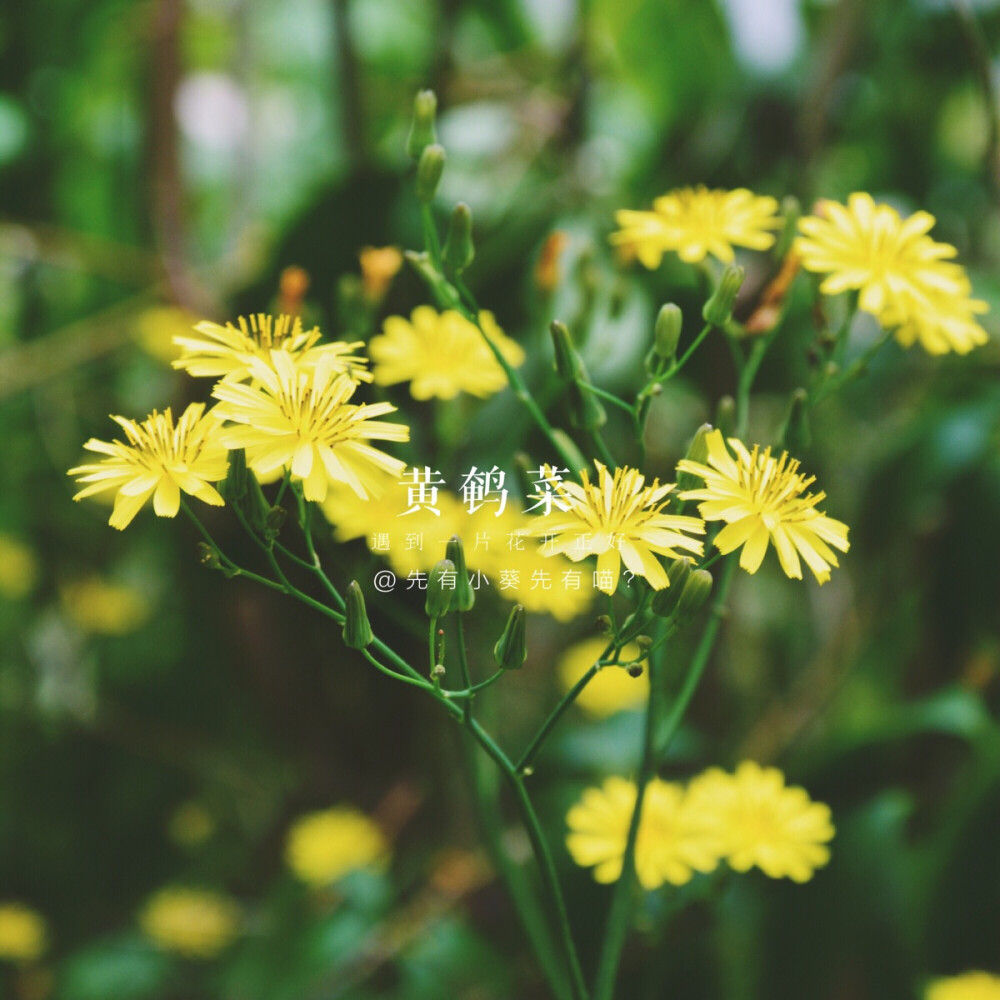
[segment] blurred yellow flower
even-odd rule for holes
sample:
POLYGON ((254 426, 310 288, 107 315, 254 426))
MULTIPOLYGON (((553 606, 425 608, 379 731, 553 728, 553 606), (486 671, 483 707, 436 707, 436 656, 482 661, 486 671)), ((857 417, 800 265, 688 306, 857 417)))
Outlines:
MULTIPOLYGON (((625 710, 638 708, 646 704, 649 694, 649 684, 648 673, 644 670, 639 677, 632 678, 623 667, 611 666, 601 669, 577 697, 575 703, 585 713, 595 718, 603 718, 625 710)), ((567 693, 599 658, 607 645, 607 639, 598 637, 582 641, 568 649, 558 662, 557 669, 560 685, 567 693)), ((637 659, 640 654, 639 647, 631 643, 622 648, 621 663, 627 663, 637 659)))
MULTIPOLYGON (((918 343, 931 355, 941 355, 953 351, 962 355, 989 341, 989 336, 975 317, 988 311, 988 306, 984 301, 971 299, 968 288, 962 295, 942 295, 932 294, 917 308, 912 308, 900 320, 900 324, 894 332, 896 340, 905 348, 918 343)), ((882 320, 888 326, 893 326, 891 313, 882 320)))
POLYGON ((358 385, 350 376, 341 373, 338 358, 328 354, 319 359, 311 372, 301 370, 287 351, 271 351, 269 364, 255 357, 247 364, 255 384, 219 382, 212 393, 220 402, 214 411, 217 416, 243 426, 226 428, 221 439, 227 448, 247 448, 247 462, 254 471, 266 475, 282 468, 290 468, 293 476, 303 482, 306 499, 324 501, 331 481, 344 482, 364 499, 379 488, 378 472, 401 475, 405 463, 369 445, 368 440, 408 441, 409 427, 373 419, 396 410, 389 402, 356 405, 349 403, 358 385))
MULTIPOLYGON (((635 848, 635 871, 643 889, 653 890, 664 884, 682 885, 691 879, 695 871, 709 872, 717 868, 721 855, 718 838, 706 825, 702 815, 689 807, 685 793, 681 786, 654 778, 647 785, 635 848)), ((598 788, 588 788, 567 814, 568 835, 566 841, 569 852, 578 865, 594 868, 594 880, 603 883, 615 882, 620 877, 631 817, 636 801, 636 783, 620 777, 610 777, 598 788)))
POLYGON ((79 476, 78 483, 90 483, 73 496, 75 501, 108 490, 116 491, 114 507, 109 523, 118 530, 126 528, 147 500, 152 496, 156 515, 173 518, 179 511, 181 492, 187 493, 210 505, 223 506, 223 499, 210 484, 224 479, 228 469, 227 451, 220 441, 221 426, 212 413, 204 415, 204 403, 191 403, 175 425, 170 407, 162 413, 155 411, 141 424, 117 415, 112 417, 124 430, 128 443, 90 439, 83 448, 107 456, 98 462, 85 464, 69 470, 69 475, 79 476))
POLYGON ((161 889, 150 898, 140 913, 139 922, 144 933, 162 950, 176 953, 190 959, 210 959, 219 954, 233 942, 239 933, 240 916, 238 907, 231 899, 219 893, 206 889, 172 886, 161 889))
POLYGON ((143 310, 135 319, 134 338, 141 348, 156 360, 166 364, 173 364, 179 352, 173 338, 185 335, 197 320, 195 316, 183 309, 167 306, 156 306, 143 310))
POLYGON ((615 215, 619 230, 610 237, 612 243, 632 251, 646 268, 659 268, 664 252, 675 252, 686 263, 697 263, 710 254, 726 264, 734 260, 734 246, 766 251, 776 240, 772 231, 782 227, 778 202, 773 197, 756 195, 746 189, 712 190, 699 186, 674 190, 655 200, 653 211, 619 210, 615 215))
POLYGON ((18 600, 28 595, 33 589, 37 581, 39 572, 38 563, 33 549, 9 534, 0 534, 0 596, 12 600, 18 600))
POLYGON ((215 831, 216 825, 214 817, 203 805, 195 801, 188 801, 180 805, 170 817, 168 828, 169 837, 175 843, 185 847, 195 847, 207 841, 215 831))
POLYGON ((934 980, 929 984, 925 993, 925 1000, 1000 1000, 1000 976, 981 971, 970 971, 957 976, 934 980))
POLYGON ((826 844, 834 835, 829 806, 811 800, 803 788, 786 786, 784 775, 776 768, 762 768, 756 762, 744 761, 732 775, 714 767, 691 781, 688 793, 690 807, 722 843, 722 852, 733 870, 744 872, 755 866, 772 878, 789 878, 797 882, 809 881, 816 869, 828 863, 830 853, 826 844))
POLYGON ((592 484, 586 471, 581 471, 582 485, 560 480, 550 482, 558 500, 553 502, 554 509, 534 520, 531 533, 545 538, 541 551, 546 555, 561 554, 576 562, 590 555, 597 555, 598 590, 611 594, 617 589, 622 563, 635 575, 644 577, 653 589, 662 589, 669 585, 666 571, 655 555, 678 559, 685 552, 700 555, 704 544, 684 533, 704 534, 704 525, 698 518, 662 513, 669 502, 664 499, 674 488, 673 484, 660 485, 658 480, 645 487, 645 477, 633 468, 618 468, 612 475, 602 463, 594 462, 598 472, 598 483, 592 484))
POLYGON ((15 962, 30 962, 39 959, 46 949, 47 931, 45 921, 37 912, 19 903, 13 902, 0 903, 0 960, 15 962))
POLYGON ((777 459, 772 456, 769 448, 761 452, 758 445, 750 453, 737 438, 727 439, 737 458, 732 458, 720 431, 716 429, 707 435, 708 465, 685 459, 678 463, 677 470, 705 478, 705 488, 686 491, 680 494, 681 499, 700 500, 699 511, 705 521, 725 521, 726 525, 715 538, 714 544, 724 555, 741 547, 740 566, 752 575, 759 569, 769 544, 773 542, 783 570, 789 578, 802 579, 800 554, 821 585, 829 579, 831 566, 839 566, 830 545, 845 553, 849 549, 847 525, 823 514, 815 508, 825 497, 825 493, 805 493, 815 479, 798 473, 799 463, 785 452, 777 459))
POLYGON ((147 600, 133 589, 103 580, 95 575, 65 584, 60 587, 60 597, 63 608, 69 618, 83 631, 107 635, 124 635, 137 629, 148 619, 151 609, 147 600))
POLYGON ((366 297, 373 302, 378 302, 384 297, 393 279, 403 265, 403 256, 399 248, 394 246, 378 247, 366 246, 359 252, 359 258, 363 287, 366 297))
MULTIPOLYGON (((388 317, 383 324, 383 333, 372 338, 369 344, 369 352, 374 363, 374 381, 381 386, 409 382, 413 399, 426 400, 431 398, 452 399, 462 391, 484 399, 507 386, 506 374, 485 342, 480 330, 456 311, 451 310, 440 313, 426 305, 414 310, 409 321, 399 316, 388 317)), ((522 365, 525 358, 523 348, 503 333, 491 313, 484 311, 478 315, 482 329, 511 367, 522 365)))
POLYGON ((364 813, 349 807, 338 807, 305 815, 295 822, 288 833, 285 855, 288 866, 299 879, 314 887, 321 887, 333 883, 352 871, 369 867, 384 861, 388 851, 388 845, 379 827, 364 813))
POLYGON ((321 336, 319 327, 304 331, 300 318, 287 315, 271 316, 263 313, 238 318, 238 327, 229 322, 224 326, 208 321, 198 322, 193 329, 202 336, 174 336, 174 343, 183 350, 182 357, 172 362, 174 368, 182 369, 197 377, 223 378, 226 382, 241 382, 251 378, 251 362, 256 360, 270 366, 272 350, 280 350, 289 355, 300 369, 310 372, 322 358, 326 358, 332 374, 346 374, 357 381, 371 381, 367 358, 353 353, 363 346, 363 341, 319 343, 321 336))

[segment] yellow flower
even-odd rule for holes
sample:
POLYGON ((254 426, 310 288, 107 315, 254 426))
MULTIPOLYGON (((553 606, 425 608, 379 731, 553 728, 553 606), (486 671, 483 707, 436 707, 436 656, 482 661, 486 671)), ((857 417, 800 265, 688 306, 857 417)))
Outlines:
POLYGON ((388 849, 385 838, 378 826, 364 813, 349 807, 338 807, 306 815, 297 820, 289 831, 286 843, 285 855, 288 866, 297 877, 311 886, 320 887, 331 884, 350 872, 377 864, 385 859, 388 849))
POLYGON ((210 484, 224 479, 228 469, 227 451, 220 441, 221 426, 213 414, 204 415, 204 403, 191 403, 175 425, 170 407, 161 414, 155 410, 142 424, 119 416, 112 417, 124 430, 128 443, 91 439, 84 445, 86 449, 107 456, 98 462, 86 464, 70 469, 68 474, 79 476, 78 483, 90 483, 74 496, 74 501, 109 490, 117 491, 109 524, 120 530, 126 527, 152 495, 155 513, 162 517, 175 517, 179 509, 181 492, 187 493, 210 505, 223 506, 223 499, 210 484))
POLYGON ((108 635, 124 635, 140 627, 148 618, 151 610, 148 601, 133 589, 92 576, 63 585, 60 589, 60 596, 63 607, 70 619, 81 629, 87 632, 108 635))
MULTIPOLYGON (((577 697, 575 704, 588 715, 597 718, 604 718, 624 710, 634 709, 646 704, 649 694, 649 680, 646 670, 638 677, 633 678, 622 667, 610 666, 601 669, 577 697)), ((575 685, 600 656, 607 644, 606 640, 598 637, 585 640, 571 647, 560 659, 557 670, 561 687, 567 692, 575 685)), ((640 648, 633 643, 625 646, 622 651, 621 663, 627 663, 640 657, 640 648)))
POLYGON ((769 448, 761 452, 758 445, 750 453, 738 438, 727 439, 737 458, 731 456, 719 430, 714 430, 707 436, 708 466, 685 459, 678 463, 678 470, 705 478, 705 488, 680 493, 681 498, 700 500, 699 510, 705 521, 726 521, 726 526, 716 536, 714 544, 724 555, 741 547, 740 566, 752 575, 759 569, 770 542, 774 544, 783 570, 789 578, 802 579, 800 554, 821 585, 829 579, 831 566, 839 565, 830 545, 845 553, 849 547, 846 525, 819 512, 816 507, 825 497, 825 493, 805 493, 815 478, 798 473, 799 463, 783 452, 780 458, 773 458, 769 448))
POLYGON ((29 962, 37 960, 44 952, 46 947, 47 931, 45 922, 39 914, 22 904, 14 902, 0 903, 0 960, 7 960, 13 962, 29 962))
POLYGON ((255 385, 221 382, 213 388, 213 395, 222 402, 214 408, 217 416, 245 426, 226 429, 221 438, 228 448, 246 448, 248 465, 263 476, 282 468, 290 468, 294 477, 303 481, 307 500, 324 501, 330 480, 344 482, 363 498, 378 489, 377 471, 400 474, 405 464, 366 443, 370 440, 408 441, 409 427, 373 419, 397 409, 388 403, 354 405, 349 402, 358 385, 350 376, 341 373, 338 358, 325 354, 311 371, 302 371, 286 351, 271 351, 269 364, 255 358, 247 364, 255 385))
POLYGON ((366 370, 367 358, 352 353, 363 346, 363 341, 318 343, 322 334, 317 326, 306 332, 299 317, 256 314, 238 318, 238 328, 229 322, 224 326, 208 321, 199 322, 194 328, 201 337, 175 336, 173 342, 185 351, 181 358, 172 362, 174 368, 182 369, 197 377, 223 378, 226 382, 241 382, 251 378, 251 362, 255 360, 269 364, 272 350, 281 350, 290 355, 302 370, 312 370, 321 358, 330 359, 330 369, 335 374, 347 374, 357 381, 371 381, 371 374, 366 370))
POLYGON ((983 971, 970 971, 957 976, 939 979, 932 982, 928 987, 925 994, 925 1000, 1000 1000, 1000 977, 983 971))
POLYGON ((963 294, 964 273, 959 266, 947 260, 958 253, 951 245, 936 242, 927 235, 936 219, 922 210, 904 220, 888 205, 877 205, 868 193, 855 193, 849 196, 847 206, 831 201, 821 201, 821 215, 804 216, 798 224, 802 235, 795 240, 794 251, 801 256, 804 269, 828 275, 819 286, 822 293, 831 295, 853 289, 859 291, 859 307, 881 319, 887 313, 909 315, 912 308, 926 302, 931 294, 951 296, 963 294))
POLYGON ((239 933, 240 915, 237 905, 227 897, 210 890, 182 887, 166 887, 155 893, 147 902, 139 916, 140 925, 144 933, 162 950, 176 953, 190 959, 209 959, 220 953, 233 942, 239 933))
POLYGON ((396 246, 378 247, 366 246, 359 252, 359 259, 363 286, 366 297, 373 302, 379 302, 385 295, 393 279, 403 265, 403 255, 396 246))
MULTIPOLYGON (((960 354, 965 354, 988 341, 989 336, 974 316, 989 311, 985 302, 971 298, 967 289, 963 295, 930 294, 919 306, 909 309, 894 333, 896 339, 903 347, 910 347, 917 341, 929 354, 940 355, 953 351, 960 354)), ((882 321, 890 326, 891 315, 882 321)))
POLYGON ((38 576, 38 562, 32 549, 17 539, 7 534, 0 534, 0 596, 12 600, 17 600, 28 595, 35 586, 38 576))
MULTIPOLYGON (((369 352, 374 363, 374 381, 381 386, 409 381, 413 399, 426 400, 431 398, 452 399, 462 391, 484 399, 507 386, 506 374, 485 342, 480 330, 456 311, 450 310, 439 314, 432 307, 422 306, 414 310, 409 321, 399 316, 387 317, 382 332, 369 342, 369 352)), ((484 311, 478 315, 482 329, 512 368, 521 365, 525 358, 524 349, 502 332, 491 313, 484 311)))
MULTIPOLYGON (((690 809, 683 787, 654 778, 647 785, 635 848, 635 869, 641 886, 650 891, 667 882, 680 886, 692 878, 694 871, 709 872, 716 868, 721 856, 717 835, 707 830, 700 814, 690 809)), ((619 777, 609 777, 600 788, 588 788, 567 814, 567 848, 577 865, 593 867, 596 881, 609 884, 620 878, 630 822, 636 799, 636 786, 632 781, 619 777)))
POLYGON ((721 852, 734 870, 744 872, 755 866, 772 878, 787 877, 797 882, 809 881, 816 869, 828 863, 830 853, 826 844, 834 835, 829 806, 811 800, 803 788, 785 786, 784 774, 774 768, 762 768, 754 762, 744 761, 731 776, 717 768, 710 769, 692 781, 688 792, 690 808, 711 828, 722 844, 721 852))
POLYGON ((770 196, 758 196, 746 189, 712 190, 699 186, 672 191, 654 201, 654 212, 623 210, 616 212, 616 221, 621 228, 611 236, 611 242, 633 250, 642 264, 651 270, 659 267, 664 252, 676 252, 684 262, 697 263, 709 254, 726 263, 734 261, 734 246, 766 251, 776 239, 771 231, 782 227, 778 201, 770 196))
POLYGON ((636 469, 620 468, 611 475, 603 464, 595 462, 598 473, 598 484, 591 483, 586 471, 581 472, 582 484, 560 481, 554 483, 553 491, 560 498, 550 512, 537 518, 532 528, 532 534, 546 537, 541 550, 546 555, 561 553, 576 562, 592 554, 597 554, 598 589, 613 594, 617 587, 622 563, 634 574, 645 578, 655 590, 669 586, 667 574, 655 554, 677 559, 682 557, 682 551, 701 555, 703 546, 701 541, 687 537, 684 532, 704 534, 704 524, 697 518, 662 513, 669 501, 663 499, 675 488, 673 484, 660 485, 657 479, 647 488, 644 477, 636 469))
POLYGON ((183 309, 165 306, 155 306, 143 310, 136 318, 134 337, 139 346, 155 359, 165 364, 173 363, 178 353, 174 338, 187 333, 196 320, 195 316, 183 309))

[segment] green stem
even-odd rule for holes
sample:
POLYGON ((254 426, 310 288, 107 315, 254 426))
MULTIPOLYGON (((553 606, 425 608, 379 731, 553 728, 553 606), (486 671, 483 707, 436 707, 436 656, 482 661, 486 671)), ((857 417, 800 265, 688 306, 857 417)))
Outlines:
POLYGON ((504 669, 499 669, 487 679, 464 690, 445 690, 442 692, 446 698, 455 699, 467 698, 491 686, 502 677, 505 673, 504 669))
POLYGON ((863 374, 874 357, 893 338, 894 330, 883 330, 881 337, 840 373, 829 378, 818 386, 810 402, 810 406, 815 406, 827 398, 848 382, 853 380, 863 374))
POLYGON ((472 716, 472 696, 473 690, 470 671, 468 662, 464 629, 464 616, 463 612, 457 612, 458 652, 461 677, 464 688, 468 690, 471 695, 464 700, 463 709, 464 720, 467 726, 472 716))
POLYGON ((310 510, 305 500, 302 490, 293 486, 297 502, 299 523, 311 562, 310 570, 314 573, 328 593, 333 599, 339 610, 344 611, 346 607, 344 599, 323 569, 312 536, 310 518, 310 510))
POLYGON ((587 382, 578 381, 578 385, 583 389, 603 400, 619 408, 632 415, 634 411, 634 407, 614 394, 599 388, 587 382))
POLYGON ((428 644, 429 670, 432 674, 436 665, 436 632, 438 619, 433 617, 429 619, 428 634, 428 644))
POLYGON ((415 679, 400 674, 390 669, 376 660, 369 650, 366 648, 361 651, 364 658, 381 672, 395 680, 429 691, 433 690, 433 686, 420 679, 415 679))
POLYGON ((591 433, 591 437, 593 441, 595 448, 602 461, 612 474, 617 467, 617 464, 606 443, 599 429, 594 429, 591 433))

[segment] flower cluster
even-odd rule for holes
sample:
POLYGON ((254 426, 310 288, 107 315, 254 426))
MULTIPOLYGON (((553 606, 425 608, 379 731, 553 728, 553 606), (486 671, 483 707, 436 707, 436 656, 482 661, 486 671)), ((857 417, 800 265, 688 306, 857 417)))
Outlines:
POLYGON ((140 927, 150 940, 162 950, 175 953, 190 959, 204 960, 213 958, 227 948, 237 937, 240 927, 240 915, 238 907, 231 899, 212 890, 177 886, 170 886, 157 891, 146 903, 139 916, 140 927))
MULTIPOLYGON (((668 883, 679 886, 689 881, 695 872, 710 873, 724 860, 735 870, 743 873, 756 866, 770 877, 805 882, 830 859, 827 844, 834 834, 828 806, 812 801, 802 788, 786 786, 782 772, 746 760, 731 774, 712 768, 696 778, 686 787, 654 778, 646 788, 635 850, 635 872, 642 887, 650 891, 668 883)), ((567 814, 567 847, 576 864, 593 868, 597 882, 615 882, 621 874, 629 827, 636 800, 636 783, 620 777, 610 777, 599 787, 588 788, 567 814)))
POLYGON ((794 248, 806 270, 825 275, 819 290, 828 296, 853 289, 858 292, 859 307, 875 316, 886 329, 895 328, 895 337, 904 347, 919 342, 930 354, 965 353, 989 338, 975 317, 987 311, 987 304, 971 297, 971 284, 964 269, 951 259, 958 255, 955 246, 933 240, 928 234, 936 219, 922 210, 904 219, 890 206, 876 203, 868 193, 853 193, 845 205, 827 200, 820 202, 817 214, 801 218, 794 248))
POLYGON ((339 807, 308 814, 299 818, 290 829, 286 840, 285 855, 288 866, 299 879, 313 887, 322 887, 333 883, 352 871, 372 866, 383 861, 388 853, 388 845, 379 827, 364 813, 349 807, 339 807))

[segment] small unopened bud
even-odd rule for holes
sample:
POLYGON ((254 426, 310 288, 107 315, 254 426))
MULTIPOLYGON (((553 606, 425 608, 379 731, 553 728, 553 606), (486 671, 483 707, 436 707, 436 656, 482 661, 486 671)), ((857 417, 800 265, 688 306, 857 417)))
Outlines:
POLYGON ((734 433, 735 428, 736 410, 735 401, 732 396, 727 395, 720 398, 717 404, 715 424, 725 438, 731 437, 734 433))
POLYGON ((651 610, 659 617, 668 618, 674 613, 680 598, 681 593, 690 575, 691 565, 687 559, 678 559, 671 564, 667 571, 669 585, 665 588, 654 592, 651 602, 651 610))
POLYGON ((436 563, 428 575, 425 604, 425 613, 430 618, 437 619, 445 616, 451 608, 453 600, 456 594, 457 582, 457 577, 454 563, 449 559, 443 559, 436 563))
POLYGON ((579 378, 584 372, 583 362, 575 348, 570 332, 564 323, 557 320, 551 323, 549 328, 554 350, 556 371, 563 380, 568 382, 579 378))
POLYGON ((625 665, 625 670, 630 677, 635 678, 642 676, 644 668, 641 662, 633 662, 625 665))
POLYGON ((274 505, 269 510, 265 518, 265 532, 268 536, 275 537, 279 534, 285 522, 287 516, 287 512, 282 506, 274 505))
MULTIPOLYGON (((711 424, 705 423, 698 428, 688 448, 685 459, 703 465, 707 464, 708 454, 708 448, 707 439, 709 434, 713 429, 711 424)), ((677 479, 677 489, 681 492, 694 489, 703 484, 700 478, 691 473, 685 472, 678 472, 677 479)))
POLYGON ((703 569, 699 569, 691 572, 681 591, 676 610, 677 618, 682 619, 690 618, 699 612, 707 601, 711 593, 714 581, 711 573, 703 569))
POLYGON ((229 463, 226 477, 221 487, 221 491, 226 501, 230 503, 238 503, 246 497, 248 489, 248 479, 249 473, 247 467, 244 449, 234 449, 228 452, 229 463))
POLYGON ((345 622, 342 635, 345 644, 350 648, 360 650, 366 647, 375 640, 367 614, 363 593, 357 581, 351 581, 347 588, 346 597, 345 622))
POLYGON ((647 650, 652 646, 653 640, 649 635, 643 634, 635 636, 634 641, 641 651, 645 652, 647 650))
POLYGON ((444 665, 439 663, 433 667, 430 673, 431 678, 436 682, 440 682, 445 677, 446 671, 444 665))
POLYGON ((603 635, 612 633, 612 622, 610 616, 605 614, 601 614, 595 620, 595 627, 598 633, 603 635))
POLYGON ((430 203, 435 196, 443 173, 446 157, 444 148, 439 145, 429 145, 423 150, 418 163, 416 182, 416 193, 419 200, 424 203, 430 203))
POLYGON ((794 453, 799 453, 807 449, 811 443, 811 431, 808 404, 808 393, 804 388, 798 388, 792 395, 788 412, 781 436, 782 443, 786 448, 794 453))
POLYGON ((679 307, 671 302, 662 307, 657 317, 654 332, 654 349, 657 355, 664 359, 671 359, 676 353, 682 329, 683 315, 679 307))
POLYGON ((516 604, 511 611, 503 632, 494 647, 494 658, 499 667, 506 670, 522 668, 527 656, 525 610, 522 605, 516 604))
POLYGON ((741 266, 733 265, 728 265, 724 271, 717 287, 703 309, 703 317, 705 322, 717 327, 723 327, 731 319, 737 296, 745 278, 745 271, 741 266))
POLYGON ((468 204, 458 203, 452 213, 442 255, 445 266, 455 273, 460 273, 470 266, 475 256, 475 249, 472 236, 472 218, 468 204))
POLYGON ((222 570, 223 568, 217 549, 205 542, 198 542, 197 549, 199 562, 208 569, 217 570, 222 570))
POLYGON ((453 563, 456 575, 456 585, 452 600, 452 607, 459 612, 467 612, 473 608, 475 601, 475 592, 469 579, 462 540, 456 535, 448 541, 446 549, 446 558, 453 563))
POLYGON ((437 100, 435 93, 430 90, 418 91, 414 99, 414 111, 410 130, 407 138, 406 147, 407 154, 413 159, 419 161, 424 149, 436 142, 435 120, 436 116, 437 100))

